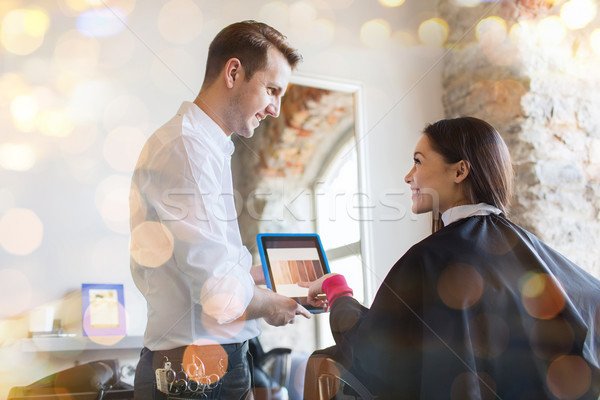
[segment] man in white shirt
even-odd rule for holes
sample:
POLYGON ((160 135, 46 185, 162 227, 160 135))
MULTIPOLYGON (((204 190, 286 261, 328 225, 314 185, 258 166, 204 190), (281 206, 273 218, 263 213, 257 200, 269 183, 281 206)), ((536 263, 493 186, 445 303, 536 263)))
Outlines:
POLYGON ((168 398, 170 393, 192 398, 203 393, 211 398, 242 399, 250 394, 250 375, 247 357, 247 341, 260 333, 259 317, 275 327, 292 323, 298 313, 310 319, 310 313, 293 300, 256 286, 251 273, 252 257, 241 241, 234 201, 230 163, 233 150, 232 133, 249 138, 265 117, 278 117, 281 99, 287 87, 292 70, 301 59, 300 54, 289 46, 282 35, 270 26, 252 21, 245 21, 228 26, 219 33, 210 45, 204 82, 195 102, 184 102, 175 117, 155 132, 148 140, 141 153, 133 176, 130 200, 131 224, 131 269, 135 283, 147 300, 148 320, 141 357, 135 376, 135 399, 168 398))

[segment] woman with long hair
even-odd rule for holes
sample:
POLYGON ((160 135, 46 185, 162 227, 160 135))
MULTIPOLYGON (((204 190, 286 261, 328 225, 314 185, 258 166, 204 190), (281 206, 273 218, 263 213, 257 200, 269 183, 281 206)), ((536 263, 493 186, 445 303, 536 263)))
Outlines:
MULTIPOLYGON (((433 233, 407 251, 391 269, 378 291, 369 310, 353 299, 342 275, 329 274, 307 286, 312 303, 330 309, 330 322, 336 346, 315 353, 333 358, 354 374, 378 398, 409 399, 597 399, 600 391, 600 281, 589 274, 507 218, 513 175, 508 149, 498 132, 487 122, 471 117, 440 120, 426 127, 414 150, 414 165, 404 179, 412 191, 412 211, 417 214, 433 212, 433 233), (327 301, 316 295, 327 294, 327 301)), ((313 388, 305 387, 306 398, 310 398, 313 388)))

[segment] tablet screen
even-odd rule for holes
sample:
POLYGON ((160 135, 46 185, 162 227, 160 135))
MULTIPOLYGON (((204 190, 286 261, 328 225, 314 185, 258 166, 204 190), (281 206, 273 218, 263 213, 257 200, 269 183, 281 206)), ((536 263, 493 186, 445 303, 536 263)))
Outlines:
POLYGON ((257 238, 267 286, 275 292, 295 299, 308 309, 312 311, 321 311, 307 304, 308 289, 296 285, 301 281, 305 282, 314 281, 330 271, 329 270, 319 237, 315 234, 260 234, 257 238))

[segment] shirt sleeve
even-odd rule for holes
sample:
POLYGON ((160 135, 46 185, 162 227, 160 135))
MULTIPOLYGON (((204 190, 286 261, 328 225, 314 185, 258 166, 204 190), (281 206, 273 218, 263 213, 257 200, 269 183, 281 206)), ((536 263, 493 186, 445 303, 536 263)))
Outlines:
POLYGON ((193 302, 201 305, 204 312, 222 324, 231 322, 242 317, 254 293, 254 283, 249 271, 252 263, 252 257, 241 241, 231 186, 231 172, 228 158, 221 153, 214 154, 211 149, 191 138, 178 138, 155 154, 144 169, 145 179, 140 182, 142 194, 155 216, 146 217, 160 222, 167 235, 172 235, 173 251, 172 256, 178 268, 185 276, 193 302))

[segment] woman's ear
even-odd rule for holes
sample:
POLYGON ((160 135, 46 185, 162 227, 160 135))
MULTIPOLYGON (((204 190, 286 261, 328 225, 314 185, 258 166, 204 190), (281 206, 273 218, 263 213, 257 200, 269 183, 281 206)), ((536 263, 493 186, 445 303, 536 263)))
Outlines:
POLYGON ((455 168, 456 173, 454 181, 456 182, 454 183, 460 183, 466 179, 470 171, 470 164, 467 160, 462 160, 455 164, 456 170, 455 168))
POLYGON ((243 69, 240 60, 236 58, 231 58, 226 62, 224 70, 226 86, 230 89, 233 88, 235 81, 238 80, 243 72, 243 69))

